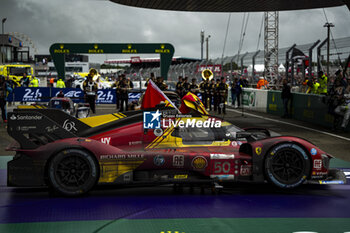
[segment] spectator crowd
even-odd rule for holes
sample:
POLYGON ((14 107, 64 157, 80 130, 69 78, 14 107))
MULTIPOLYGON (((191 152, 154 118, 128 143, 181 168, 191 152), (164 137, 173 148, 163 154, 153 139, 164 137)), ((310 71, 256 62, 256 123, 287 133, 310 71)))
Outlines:
MULTIPOLYGON (((350 78, 346 79, 341 70, 338 70, 334 75, 329 78, 326 74, 321 71, 315 76, 308 76, 307 74, 303 80, 300 76, 290 77, 281 77, 270 82, 261 76, 257 82, 255 87, 258 89, 275 90, 282 90, 281 97, 284 108, 284 113, 282 117, 286 118, 290 117, 290 105, 293 96, 291 92, 322 95, 324 102, 328 107, 328 113, 334 117, 333 129, 342 128, 344 131, 348 124, 350 116, 350 78)), ((216 111, 220 114, 226 114, 227 97, 231 93, 231 105, 235 108, 239 108, 242 103, 242 98, 243 88, 255 85, 256 84, 249 84, 248 79, 243 76, 235 76, 230 79, 225 77, 217 78, 205 78, 199 83, 196 78, 179 76, 178 81, 175 86, 175 92, 181 97, 190 92, 200 95, 203 103, 207 110, 212 111, 216 111)), ((122 112, 135 109, 138 104, 136 100, 129 104, 129 93, 134 87, 133 82, 124 74, 118 74, 110 88, 116 88, 116 109, 122 112)), ((91 69, 82 85, 85 102, 89 104, 92 112, 96 113, 96 107, 97 91, 100 87, 97 80, 93 79, 97 74, 96 69, 91 69)), ((16 87, 16 83, 12 82, 8 77, 0 76, 0 105, 3 121, 6 122, 6 98, 16 87)), ((151 79, 157 86, 161 90, 166 92, 169 88, 169 82, 166 83, 162 77, 156 77, 152 72, 145 83, 145 89, 151 79)), ((27 73, 23 73, 20 84, 24 87, 39 87, 41 81, 34 76, 28 77, 27 73)), ((48 82, 48 87, 65 88, 70 86, 60 78, 51 78, 48 82)))

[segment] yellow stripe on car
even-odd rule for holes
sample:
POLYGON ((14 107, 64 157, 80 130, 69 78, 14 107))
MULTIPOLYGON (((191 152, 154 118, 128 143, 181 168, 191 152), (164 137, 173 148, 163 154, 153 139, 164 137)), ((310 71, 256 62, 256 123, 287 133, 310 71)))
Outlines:
MULTIPOLYGON (((170 127, 165 129, 162 136, 157 137, 146 147, 147 149, 154 148, 159 148, 155 146, 158 145, 160 141, 165 139, 166 138, 168 139, 167 135, 168 136, 170 131, 172 132, 174 127, 170 127)), ((160 145, 164 145, 164 143, 163 143, 160 145)), ((174 146, 173 144, 172 146, 174 146)))
POLYGON ((41 105, 20 105, 16 107, 18 108, 16 109, 38 109, 38 108, 42 109, 46 109, 48 107, 41 105))
POLYGON ((100 161, 100 174, 99 183, 113 183, 117 178, 126 173, 130 172, 134 170, 144 162, 144 160, 140 160, 138 161, 100 161))
POLYGON ((95 127, 101 125, 124 118, 125 115, 124 114, 122 115, 119 113, 114 113, 116 114, 111 114, 96 116, 85 118, 78 119, 82 122, 90 126, 91 127, 95 127))

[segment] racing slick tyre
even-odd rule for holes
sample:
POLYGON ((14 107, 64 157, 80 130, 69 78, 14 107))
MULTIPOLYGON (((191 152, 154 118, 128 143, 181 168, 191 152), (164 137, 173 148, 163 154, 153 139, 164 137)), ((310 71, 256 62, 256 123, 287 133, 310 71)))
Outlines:
POLYGON ((50 161, 48 165, 48 178, 50 187, 55 191, 65 196, 78 196, 86 193, 93 188, 96 183, 98 179, 98 167, 92 155, 85 151, 77 149, 69 149, 61 152, 55 155, 50 161))
POLYGON ((281 188, 293 188, 298 186, 302 184, 306 180, 310 173, 310 159, 303 148, 293 143, 283 143, 273 147, 266 155, 265 160, 265 171, 267 180, 271 183, 281 188))

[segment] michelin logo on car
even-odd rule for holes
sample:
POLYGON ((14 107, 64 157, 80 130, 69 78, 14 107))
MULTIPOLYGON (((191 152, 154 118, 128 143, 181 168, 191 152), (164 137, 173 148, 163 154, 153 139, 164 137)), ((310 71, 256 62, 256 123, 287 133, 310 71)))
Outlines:
POLYGON ((147 112, 147 111, 143 113, 143 128, 146 129, 157 129, 161 127, 161 122, 160 118, 162 114, 161 114, 158 109, 157 111, 153 111, 147 112))

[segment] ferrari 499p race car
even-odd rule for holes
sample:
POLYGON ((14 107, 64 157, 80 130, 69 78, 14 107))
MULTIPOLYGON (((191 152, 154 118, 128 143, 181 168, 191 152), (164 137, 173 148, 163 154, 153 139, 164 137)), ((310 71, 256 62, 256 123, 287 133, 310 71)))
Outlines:
POLYGON ((333 184, 342 184, 347 180, 342 172, 329 167, 331 156, 307 140, 290 136, 272 136, 268 130, 260 128, 251 128, 241 129, 229 122, 217 117, 208 115, 199 99, 190 93, 183 98, 180 111, 171 107, 166 99, 164 105, 125 113, 118 113, 77 119, 62 111, 54 109, 18 109, 9 114, 8 133, 17 141, 7 149, 16 151, 16 155, 8 164, 8 185, 17 187, 34 186, 48 186, 55 191, 66 196, 76 196, 89 192, 95 185, 110 184, 120 185, 135 184, 167 184, 171 183, 192 184, 212 184, 216 183, 224 185, 228 182, 268 182, 281 188, 294 188, 304 183, 333 184))

